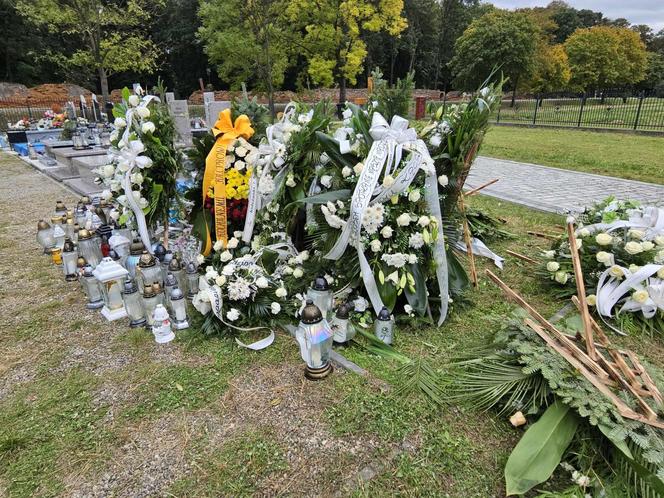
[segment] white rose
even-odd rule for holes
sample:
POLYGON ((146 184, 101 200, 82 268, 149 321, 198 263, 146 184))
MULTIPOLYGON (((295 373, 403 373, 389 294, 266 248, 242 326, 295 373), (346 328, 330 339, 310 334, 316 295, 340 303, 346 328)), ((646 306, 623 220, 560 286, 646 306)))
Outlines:
POLYGON ((237 160, 234 164, 234 168, 239 171, 241 171, 245 168, 246 164, 245 162, 241 160, 237 160))
POLYGON ((424 215, 420 217, 417 222, 419 226, 423 227, 423 228, 428 226, 429 225, 431 221, 429 217, 424 215))
POLYGON ((126 126, 126 122, 124 118, 118 117, 114 120, 114 126, 117 128, 123 128, 126 126))
POLYGON ((346 166, 342 169, 342 176, 345 178, 349 177, 353 172, 353 171, 350 167, 346 166))
POLYGON ((234 258, 233 257, 231 252, 227 250, 224 250, 220 255, 220 260, 223 262, 227 262, 234 258))
POLYGON ((630 264, 629 269, 630 272, 632 273, 636 273, 641 267, 635 264, 630 264))
POLYGON ((595 294, 591 294, 586 297, 586 301, 588 305, 592 306, 596 306, 596 296, 595 294))
POLYGON ((608 266, 609 266, 613 265, 614 261, 614 257, 612 253, 607 252, 603 251, 599 251, 596 255, 596 260, 600 263, 602 263, 608 266))
POLYGON ((281 309, 281 305, 277 302, 272 302, 270 307, 271 309, 272 314, 276 315, 280 313, 281 309))
POLYGON ((260 288, 267 288, 269 284, 268 279, 262 276, 258 278, 257 278, 255 282, 257 287, 260 288))
POLYGON ((407 315, 412 316, 413 312, 413 308, 409 304, 405 304, 407 305, 404 305, 404 311, 407 315))
POLYGON ((408 226, 411 222, 411 218, 409 214, 407 213, 402 213, 396 220, 398 226, 408 226))
POLYGON ((664 266, 658 270, 657 273, 657 277, 661 279, 664 279, 664 266))
POLYGON ((553 259, 555 256, 555 251, 553 250, 547 250, 549 251, 545 251, 542 253, 544 258, 547 259, 553 259))
POLYGON ((227 264, 229 265, 225 265, 222 269, 222 274, 226 275, 227 276, 231 276, 234 274, 235 270, 235 265, 233 264, 227 264))
POLYGON ((628 232, 628 236, 632 238, 640 240, 644 237, 645 233, 644 231, 636 229, 630 229, 628 232))
POLYGON ((287 176, 286 183, 285 181, 286 186, 291 187, 291 188, 296 186, 297 185, 292 174, 290 174, 287 176))
POLYGON ((370 246, 372 252, 379 252, 381 249, 381 242, 377 239, 375 239, 371 241, 370 246))
POLYGON ((391 238, 393 234, 393 230, 390 226, 386 226, 382 228, 380 232, 383 237, 386 238, 391 238))
POLYGON ((551 261, 547 263, 546 267, 549 272, 554 272, 558 271, 560 267, 559 263, 558 263, 554 261, 551 261))
POLYGON ((386 175, 384 178, 382 183, 383 187, 388 188, 392 186, 395 182, 395 178, 390 175, 386 175))
POLYGON ((208 297, 208 301, 203 298, 208 296, 206 291, 201 291, 194 296, 192 303, 195 309, 200 313, 204 315, 211 311, 211 305, 208 297))
POLYGON ((613 242, 613 237, 610 235, 606 233, 601 233, 597 235, 596 234, 595 241, 600 245, 611 245, 613 242))
POLYGON ((139 201, 138 199, 138 204, 141 209, 144 209, 148 207, 149 203, 146 198, 142 197, 140 197, 139 201))
POLYGON ((586 228, 583 228, 578 231, 578 235, 581 237, 587 237, 591 235, 590 230, 586 228))
POLYGON ((133 184, 141 185, 143 183, 144 179, 143 175, 139 172, 138 172, 131 174, 131 175, 130 179, 133 184))
POLYGON ((219 275, 214 279, 216 284, 220 286, 223 286, 226 282, 227 281, 226 276, 222 275, 219 275))
POLYGON ((413 264, 417 263, 417 256, 414 254, 409 254, 408 257, 408 262, 409 264, 413 264))
POLYGON ((294 270, 290 267, 289 266, 285 266, 282 270, 283 274, 288 275, 292 275, 294 270))
POLYGON ((617 278, 622 278, 624 275, 622 268, 616 265, 614 265, 609 269, 609 273, 612 277, 617 278))
POLYGON ((208 280, 215 280, 219 275, 217 271, 215 270, 208 270, 205 274, 205 279, 208 280))
POLYGON ((408 196, 409 201, 413 202, 417 202, 420 200, 421 196, 420 191, 418 190, 414 190, 410 192, 408 196))
POLYGON ((205 256, 202 255, 202 254, 198 254, 200 255, 197 255, 196 260, 198 264, 199 265, 203 264, 205 260, 205 256))
POLYGON ((652 250, 655 246, 653 242, 649 241, 643 241, 642 243, 641 241, 641 246, 644 251, 648 251, 652 250))
POLYGON ((300 252, 299 256, 302 261, 307 261, 309 258, 309 253, 307 250, 303 250, 305 251, 300 252))
POLYGON ((641 304, 643 304, 650 298, 649 294, 647 290, 641 290, 634 292, 631 296, 633 300, 641 304))
POLYGON ((632 241, 625 243, 625 251, 631 255, 634 255, 643 252, 643 248, 641 244, 637 242, 633 241, 632 241))
POLYGON ((657 235, 654 240, 657 245, 660 246, 664 246, 664 235, 657 235))
POLYGON ((298 279, 302 277, 304 272, 303 272, 302 268, 298 268, 295 268, 293 272, 293 277, 298 279))
POLYGON ((216 252, 221 251, 223 248, 223 242, 222 240, 218 240, 214 243, 213 248, 213 250, 216 252))
POLYGON ((140 101, 139 97, 136 95, 130 95, 128 99, 128 104, 133 107, 135 107, 139 105, 140 101))
POLYGON ((276 289, 275 294, 278 297, 282 298, 287 296, 288 294, 287 290, 283 287, 280 287, 276 289))
POLYGON ((139 116, 144 119, 149 117, 150 115, 150 111, 148 107, 141 107, 136 110, 136 111, 139 116))
POLYGON ((566 272, 562 271, 557 271, 559 272, 556 272, 554 277, 556 281, 557 282, 563 285, 567 283, 569 276, 566 272))
POLYGON ((240 316, 240 311, 234 308, 231 308, 226 314, 226 318, 230 321, 236 321, 240 316))
POLYGON ((449 180, 447 176, 445 175, 440 175, 438 178, 438 183, 442 186, 444 187, 448 185, 449 184, 449 180))
POLYGON ((154 133, 154 132, 156 128, 153 122, 149 121, 146 122, 141 125, 141 129, 142 133, 146 134, 150 133, 150 134, 154 133))
POLYGON ((324 187, 329 188, 331 187, 332 179, 333 178, 329 175, 324 175, 320 178, 320 182, 324 187))
POLYGON ((360 175, 364 167, 363 163, 362 162, 358 162, 354 167, 353 169, 356 175, 360 175))
POLYGON ((228 240, 227 247, 227 248, 232 249, 234 249, 238 247, 239 241, 236 237, 232 237, 232 238, 228 240))
POLYGON ((112 177, 115 173, 115 168, 112 164, 108 164, 103 167, 103 175, 107 178, 108 178, 112 177))

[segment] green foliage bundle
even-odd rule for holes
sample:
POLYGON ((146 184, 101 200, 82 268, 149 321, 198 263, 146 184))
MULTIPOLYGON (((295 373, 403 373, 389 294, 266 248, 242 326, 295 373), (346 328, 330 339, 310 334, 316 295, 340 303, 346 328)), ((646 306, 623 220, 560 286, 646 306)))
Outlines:
MULTIPOLYGON (((500 413, 523 411, 534 416, 548 407, 538 422, 530 426, 508 461, 506 472, 508 492, 523 493, 549 478, 565 452, 577 427, 590 429, 598 439, 594 446, 599 461, 605 460, 616 464, 598 469, 605 474, 587 485, 604 487, 603 482, 619 481, 621 485, 631 484, 633 495, 651 496, 664 492, 664 431, 643 423, 622 418, 611 402, 583 377, 561 356, 553 350, 533 331, 524 325, 520 318, 514 318, 496 333, 493 341, 486 349, 466 355, 447 375, 454 399, 463 400, 482 409, 498 409, 500 413), (552 452, 557 455, 556 462, 550 459, 552 452)), ((636 409, 634 400, 626 396, 621 396, 626 403, 636 409)), ((651 370, 651 375, 661 384, 659 372, 651 370)))
POLYGON ((407 117, 408 115, 414 88, 414 72, 409 72, 404 79, 397 79, 396 84, 392 86, 384 79, 380 69, 377 67, 371 72, 374 84, 373 90, 369 98, 374 104, 372 109, 378 112, 389 121, 396 115, 407 117))

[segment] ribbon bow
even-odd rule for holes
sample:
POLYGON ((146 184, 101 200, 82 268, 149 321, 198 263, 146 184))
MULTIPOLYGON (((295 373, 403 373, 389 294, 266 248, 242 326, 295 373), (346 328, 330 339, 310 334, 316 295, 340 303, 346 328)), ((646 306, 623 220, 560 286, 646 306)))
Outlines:
POLYGON ((374 139, 351 199, 350 216, 334 246, 324 257, 331 260, 339 260, 350 243, 357 251, 361 273, 366 290, 377 315, 383 306, 371 268, 366 257, 360 240, 363 214, 369 205, 384 202, 393 195, 404 191, 411 183, 420 169, 426 172, 425 197, 431 216, 438 222, 438 237, 434 244, 433 251, 441 300, 439 324, 443 322, 447 316, 449 296, 447 265, 442 222, 435 171, 427 166, 433 162, 426 146, 422 140, 418 140, 416 131, 410 128, 407 120, 395 115, 389 125, 384 117, 377 112, 373 114, 370 132, 374 139), (407 145, 414 153, 390 187, 376 187, 382 171, 386 175, 397 169, 401 161, 403 148, 407 145))
MULTIPOLYGON (((225 160, 227 146, 240 136, 248 140, 254 132, 249 119, 246 115, 240 115, 233 124, 230 108, 219 112, 219 117, 212 130, 214 136, 216 140, 214 145, 207 157, 202 188, 203 203, 210 187, 214 186, 214 213, 216 238, 223 241, 224 247, 228 239, 225 182, 225 160)), ((212 248, 212 243, 209 230, 206 224, 206 239, 203 254, 208 255, 212 248)))

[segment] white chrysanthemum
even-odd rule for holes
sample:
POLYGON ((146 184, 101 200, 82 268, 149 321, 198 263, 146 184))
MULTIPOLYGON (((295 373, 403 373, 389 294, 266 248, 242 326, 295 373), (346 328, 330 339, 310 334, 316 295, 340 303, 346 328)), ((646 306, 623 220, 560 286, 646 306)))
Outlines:
POLYGON ((556 272, 554 277, 556 282, 557 282, 563 285, 567 283, 569 276, 565 271, 559 271, 557 272, 556 272))
POLYGON ((546 267, 549 272, 555 272, 559 270, 560 266, 559 262, 551 261, 547 263, 546 267))
POLYGON ((373 205, 368 206, 365 211, 362 218, 362 224, 368 234, 372 234, 376 233, 384 221, 384 214, 385 210, 382 204, 378 203, 373 205))
POLYGON ((294 269, 292 274, 294 278, 298 278, 298 279, 302 277, 304 273, 302 268, 298 267, 294 269))
POLYGON ((420 249, 424 244, 424 239, 422 234, 418 232, 417 233, 411 234, 409 238, 409 247, 413 248, 414 249, 420 249))
POLYGON ((240 311, 234 308, 231 308, 226 314, 226 318, 230 321, 236 321, 240 316, 240 311))
POLYGON ((408 255, 400 253, 395 253, 393 254, 382 254, 381 260, 390 266, 397 268, 403 267, 408 261, 408 255))
POLYGON ((235 280, 231 281, 228 285, 228 293, 229 299, 234 301, 243 300, 249 298, 251 294, 251 289, 248 281, 241 277, 237 277, 235 280))
POLYGON ((259 193, 264 195, 272 193, 274 191, 275 185, 273 177, 269 173, 261 176, 259 180, 258 189, 259 193))

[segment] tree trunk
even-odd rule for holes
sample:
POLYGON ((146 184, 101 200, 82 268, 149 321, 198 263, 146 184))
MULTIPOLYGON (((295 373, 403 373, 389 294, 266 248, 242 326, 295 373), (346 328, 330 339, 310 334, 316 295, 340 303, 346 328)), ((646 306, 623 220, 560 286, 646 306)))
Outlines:
POLYGON ((345 104, 346 100, 346 78, 342 73, 339 78, 339 104, 345 104))
POLYGON ((515 105, 516 95, 518 84, 518 78, 516 78, 515 81, 513 91, 512 93, 511 104, 512 109, 515 105))
POLYGON ((103 68, 98 68, 98 72, 102 94, 102 108, 106 109, 106 105, 109 99, 108 76, 106 72, 103 68))

